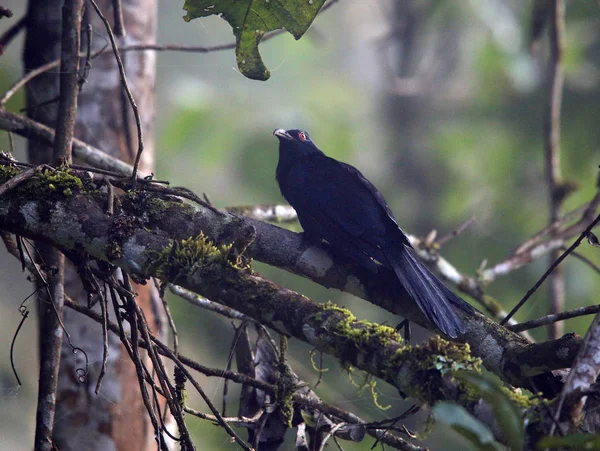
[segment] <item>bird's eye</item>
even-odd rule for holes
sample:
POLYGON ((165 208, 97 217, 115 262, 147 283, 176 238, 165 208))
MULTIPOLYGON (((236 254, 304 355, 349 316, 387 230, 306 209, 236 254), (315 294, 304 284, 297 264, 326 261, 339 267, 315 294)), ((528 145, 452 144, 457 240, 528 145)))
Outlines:
POLYGON ((307 140, 307 136, 305 132, 299 132, 299 134, 298 135, 301 141, 305 141, 307 140))

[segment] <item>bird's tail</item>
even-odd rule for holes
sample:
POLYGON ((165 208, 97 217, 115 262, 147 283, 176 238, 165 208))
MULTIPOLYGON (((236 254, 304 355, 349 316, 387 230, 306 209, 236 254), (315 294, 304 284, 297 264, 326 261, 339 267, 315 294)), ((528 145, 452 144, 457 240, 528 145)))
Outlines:
POLYGON ((391 252, 386 252, 386 256, 399 281, 409 294, 416 302, 427 318, 433 323, 445 334, 455 339, 458 334, 465 332, 465 324, 454 309, 454 305, 470 313, 475 309, 451 291, 435 276, 431 273, 415 254, 413 248, 401 243, 390 248, 391 252))

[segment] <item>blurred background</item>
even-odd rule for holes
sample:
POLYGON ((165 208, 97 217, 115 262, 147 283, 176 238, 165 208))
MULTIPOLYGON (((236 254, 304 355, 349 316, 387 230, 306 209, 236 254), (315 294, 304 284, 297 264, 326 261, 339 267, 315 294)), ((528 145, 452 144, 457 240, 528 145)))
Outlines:
MULTIPOLYGON (((474 276, 484 259, 491 266, 548 223, 548 196, 544 176, 542 121, 545 101, 547 37, 532 56, 529 46, 532 3, 517 0, 451 1, 342 0, 320 16, 300 42, 287 33, 259 46, 272 75, 266 83, 248 80, 238 73, 233 50, 207 54, 158 52, 156 177, 204 194, 218 207, 283 202, 274 178, 278 144, 271 131, 276 128, 304 128, 326 154, 356 165, 381 190, 405 232, 425 237, 433 228, 443 236, 473 215, 475 224, 446 244, 440 252, 462 272, 474 276)), ((600 75, 600 8, 597 2, 579 0, 567 2, 564 100, 562 111, 561 164, 564 178, 576 182, 580 188, 565 201, 566 212, 593 198, 600 155, 598 151, 600 96, 597 86, 600 75)), ((32 290, 16 259, 1 253, 0 264, 0 449, 30 449, 33 438, 37 379, 35 314, 25 322, 15 345, 15 364, 25 385, 18 388, 10 367, 9 347, 21 316, 17 307, 32 290)), ((373 400, 370 388, 358 390, 365 376, 357 372, 348 375, 334 359, 326 357, 323 381, 316 392, 324 399, 372 421, 397 416, 410 405, 384 383, 377 383, 379 407, 373 400)), ((194 355, 204 365, 225 368, 233 333, 230 322, 171 297, 169 301, 182 341, 182 353, 194 355)), ((158 44, 212 45, 234 41, 229 24, 216 17, 183 23, 182 1, 159 4, 158 44)), ((319 301, 330 300, 350 308, 358 318, 395 325, 401 320, 354 297, 325 289, 309 281, 255 262, 253 268, 268 278, 319 301)), ((567 309, 599 303, 600 277, 580 260, 565 261, 567 309)), ((487 289, 509 311, 549 266, 544 257, 516 272, 499 278, 487 289)), ((224 432, 208 423, 188 419, 199 449, 236 449, 224 432)), ((6 90, 21 74, 22 35, 0 58, 0 92, 6 90)), ((310 362, 309 347, 291 340, 292 365, 303 380, 314 385, 319 376, 310 362)), ((465 449, 466 445, 450 431, 437 425, 424 443, 434 449, 465 449)), ((542 287, 516 316, 521 322, 543 315, 547 309, 548 287, 542 287)), ((25 6, 22 0, 3 2, 16 16, 0 21, 0 34, 22 15, 25 6)), ((200 378, 206 390, 219 405, 223 381, 200 378)), ((565 322, 565 332, 585 333, 591 316, 565 322)), ((413 431, 421 433, 427 414, 420 414, 405 422, 413 431)), ((372 439, 360 444, 343 443, 346 450, 370 450, 372 439)), ((584 245, 580 252, 600 265, 598 251, 584 245)), ((18 111, 23 102, 22 92, 7 105, 11 111, 18 111)), ((16 158, 24 159, 24 140, 16 139, 16 158)), ((548 339, 546 328, 531 331, 536 340, 548 339)), ((7 134, 0 134, 0 149, 8 150, 7 134)), ((415 326, 415 342, 423 339, 427 333, 415 326)), ((293 435, 290 431, 287 449, 293 449, 293 435)), ((232 400, 230 414, 238 409, 232 400)))

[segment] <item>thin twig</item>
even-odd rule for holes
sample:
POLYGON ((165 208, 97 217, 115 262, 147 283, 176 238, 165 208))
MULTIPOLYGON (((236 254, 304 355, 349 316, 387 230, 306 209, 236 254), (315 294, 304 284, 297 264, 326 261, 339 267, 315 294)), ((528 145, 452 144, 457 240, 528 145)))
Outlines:
MULTIPOLYGON (((46 144, 52 146, 54 142, 55 135, 55 131, 51 128, 18 114, 11 113, 0 108, 0 129, 13 132, 27 139, 35 140, 46 144)), ((91 165, 109 170, 115 171, 129 176, 133 170, 132 166, 107 154, 80 140, 73 138, 72 145, 74 156, 82 159, 91 165)))
MULTIPOLYGON (((550 236, 546 240, 542 242, 538 239, 529 239, 515 251, 512 255, 490 267, 480 271, 480 278, 485 283, 489 283, 495 280, 499 276, 506 275, 547 254, 552 250, 561 248, 565 243, 569 239, 580 234, 595 217, 597 209, 600 205, 600 191, 597 191, 592 200, 573 211, 583 211, 578 221, 571 225, 562 229, 565 222, 562 217, 553 224, 554 232, 548 232, 550 236)), ((565 216, 572 216, 570 213, 565 216)), ((548 226, 543 230, 548 230, 548 226)))
POLYGON ((166 298, 165 294, 166 284, 161 284, 155 277, 154 280, 155 286, 158 292, 163 305, 163 306, 173 338, 173 348, 175 355, 179 355, 179 339, 177 329, 172 315, 168 304, 166 298))
POLYGON ((322 440, 321 445, 318 451, 324 451, 327 441, 332 437, 333 437, 336 432, 343 427, 347 425, 345 424, 347 423, 341 422, 331 428, 322 440))
MULTIPOLYGON (((583 262, 596 272, 600 274, 600 267, 599 267, 593 262, 589 259, 580 253, 575 251, 572 251, 572 256, 578 259, 583 262)), ((566 248, 564 247, 560 250, 565 250, 566 248)))
POLYGON ((226 431, 235 441, 242 448, 247 451, 253 451, 244 440, 230 427, 228 423, 224 421, 222 416, 201 387, 184 365, 177 357, 173 356, 172 360, 182 371, 203 399, 215 417, 219 425, 223 427, 226 431))
MULTIPOLYGON (((153 364, 154 369, 158 372, 158 379, 164 396, 171 413, 178 425, 180 436, 180 440, 186 449, 193 449, 193 445, 187 428, 184 421, 180 405, 175 401, 175 389, 170 383, 161 359, 157 354, 154 346, 148 346, 148 354, 153 364)), ((142 337, 148 344, 152 343, 150 337, 151 332, 149 330, 148 325, 143 312, 132 299, 130 301, 132 306, 135 310, 139 324, 142 337)))
POLYGON ((100 391, 103 379, 106 373, 107 363, 109 353, 108 342, 108 301, 96 278, 92 274, 92 281, 96 289, 99 299, 102 321, 101 325, 102 327, 103 349, 103 354, 101 368, 96 385, 95 390, 96 395, 98 395, 100 391))
MULTIPOLYGON (((61 60, 57 59, 38 67, 35 69, 27 72, 22 78, 18 80, 4 93, 0 99, 0 106, 4 106, 7 101, 20 89, 33 79, 40 75, 53 69, 58 68, 61 64, 61 60)), ((104 53, 106 47, 103 48, 95 52, 90 56, 87 52, 83 53, 79 53, 79 57, 86 57, 86 62, 104 53)), ((87 62, 85 66, 86 67, 88 66, 87 62)))
POLYGON ((4 51, 9 44, 18 34, 22 30, 26 24, 27 16, 23 16, 4 33, 0 38, 0 56, 4 51))
POLYGON ((461 224, 454 230, 438 239, 436 242, 438 246, 442 247, 445 243, 461 234, 476 221, 475 215, 471 217, 465 221, 461 224))
POLYGON ((600 220, 600 215, 598 215, 590 225, 584 230, 576 241, 553 262, 549 268, 536 283, 526 294, 504 319, 499 323, 504 326, 512 317, 533 294, 541 285, 557 266, 587 237, 589 233, 596 225, 600 220))
POLYGON ((517 255, 531 249, 538 244, 543 241, 544 237, 551 234, 555 234, 557 230, 561 229, 565 224, 581 216, 588 208, 592 201, 584 204, 567 213, 563 214, 560 219, 553 223, 548 225, 533 235, 515 249, 514 254, 517 255))
POLYGON ((569 311, 556 314, 551 314, 529 321, 506 327, 514 332, 519 332, 532 329, 550 324, 559 321, 561 321, 577 317, 593 314, 600 312, 600 305, 593 305, 574 309, 569 311))
POLYGON ((117 62, 122 84, 132 108, 137 128, 138 148, 133 168, 132 177, 132 182, 135 190, 137 180, 137 175, 139 162, 144 148, 142 129, 141 120, 138 108, 128 83, 124 66, 120 56, 117 44, 109 22, 103 14, 95 0, 89 0, 98 15, 104 24, 109 37, 115 58, 117 62))
MULTIPOLYGON (((413 445, 401 438, 387 434, 382 436, 385 430, 375 427, 368 427, 371 425, 354 414, 322 401, 296 392, 293 397, 293 401, 299 405, 340 418, 347 423, 365 425, 368 434, 374 437, 381 437, 381 442, 399 449, 423 450, 424 448, 413 445)), ((249 385, 271 394, 275 393, 276 387, 272 385, 259 381, 239 373, 228 372, 221 369, 206 367, 183 355, 175 356, 171 349, 154 336, 150 334, 150 340, 158 347, 157 352, 180 365, 184 365, 210 377, 222 377, 227 378, 237 383, 249 385)), ((96 312, 66 298, 65 305, 97 322, 101 322, 101 316, 96 312)), ((126 349, 129 349, 129 341, 121 325, 109 322, 108 328, 114 333, 123 337, 126 349)), ((219 422, 216 416, 198 413, 192 409, 185 408, 186 412, 212 421, 219 422)), ((221 417, 222 421, 236 424, 237 419, 229 419, 221 417)), ((144 341, 140 341, 139 346, 147 350, 148 344, 144 341)), ((112 298, 115 303, 115 310, 119 312, 120 306, 115 302, 116 294, 112 298)), ((118 323, 120 323, 120 315, 117 315, 118 323)), ((242 422, 246 420, 242 418, 242 422)))
MULTIPOLYGON (((242 335, 246 333, 246 327, 248 323, 244 322, 237 328, 233 322, 232 323, 235 332, 232 341, 228 355, 226 365, 226 371, 231 371, 233 360, 234 355, 236 351, 236 347, 239 340, 242 335)), ((225 378, 223 385, 222 408, 221 413, 223 417, 226 417, 229 386, 229 380, 225 378)))
POLYGON ((133 353, 134 359, 133 359, 141 392, 142 398, 147 411, 149 415, 155 431, 155 439, 160 449, 164 451, 168 451, 168 448, 161 433, 161 428, 153 407, 149 398, 148 392, 145 381, 145 375, 142 360, 138 348, 139 344, 138 333, 138 327, 134 305, 135 301, 130 301, 127 307, 130 316, 129 321, 131 332, 131 346, 133 353))
POLYGON ((172 293, 182 298, 192 304, 207 310, 213 311, 219 314, 232 319, 237 319, 245 321, 254 322, 254 320, 243 314, 235 310, 221 304, 213 302, 177 285, 169 283, 169 288, 172 293))
POLYGON ((38 171, 37 167, 32 167, 12 177, 4 183, 5 184, 0 185, 0 196, 4 195, 7 192, 13 189, 21 183, 29 179, 35 175, 38 171))
POLYGON ((371 450, 375 448, 379 442, 381 442, 384 437, 388 434, 388 431, 393 430, 395 426, 398 422, 403 420, 410 416, 415 414, 421 410, 421 406, 418 404, 413 404, 404 412, 399 416, 395 418, 386 420, 384 421, 391 421, 390 425, 385 428, 385 432, 379 437, 377 439, 373 445, 371 446, 371 450))
MULTIPOLYGON (((29 309, 22 304, 19 308, 19 310, 22 316, 11 342, 10 351, 10 361, 12 369, 16 379, 19 386, 23 385, 22 384, 15 367, 14 360, 14 346, 19 333, 22 326, 29 315, 29 309)), ((36 294, 38 290, 36 290, 23 301, 24 302, 32 296, 36 294)))

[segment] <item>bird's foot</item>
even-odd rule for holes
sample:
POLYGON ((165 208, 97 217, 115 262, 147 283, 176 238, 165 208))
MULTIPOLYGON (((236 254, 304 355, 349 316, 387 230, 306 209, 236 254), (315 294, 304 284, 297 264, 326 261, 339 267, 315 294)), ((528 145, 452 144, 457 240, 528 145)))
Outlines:
POLYGON ((395 330, 399 332, 403 329, 403 335, 404 339, 406 342, 410 342, 411 336, 410 322, 407 318, 400 323, 396 326, 395 330))

